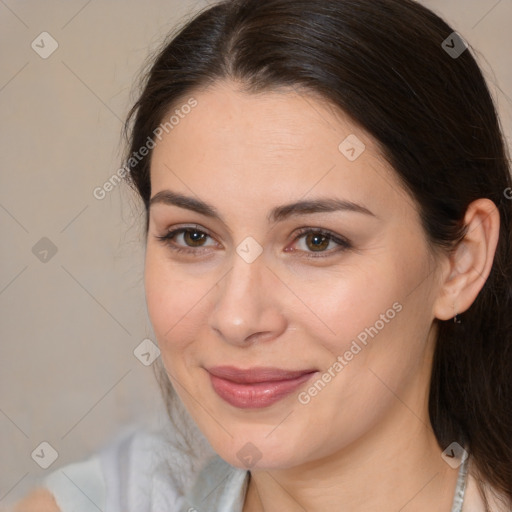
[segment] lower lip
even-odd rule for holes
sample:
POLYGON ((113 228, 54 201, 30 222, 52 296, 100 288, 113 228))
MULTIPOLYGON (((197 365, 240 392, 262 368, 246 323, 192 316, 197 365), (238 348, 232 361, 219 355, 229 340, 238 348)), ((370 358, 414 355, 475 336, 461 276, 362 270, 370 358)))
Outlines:
POLYGON ((289 395, 312 377, 316 372, 312 372, 301 376, 294 379, 250 384, 240 384, 209 374, 213 388, 220 397, 232 406, 244 409, 268 407, 289 395))

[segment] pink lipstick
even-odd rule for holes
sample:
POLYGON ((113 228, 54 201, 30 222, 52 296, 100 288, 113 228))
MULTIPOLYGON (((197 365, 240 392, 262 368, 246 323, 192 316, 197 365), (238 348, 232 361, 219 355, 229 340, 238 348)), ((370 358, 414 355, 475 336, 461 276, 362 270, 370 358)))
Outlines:
POLYGON ((299 370, 295 371, 266 367, 256 367, 245 369, 240 369, 230 366, 217 366, 208 369, 213 388, 220 397, 232 406, 244 409, 251 408, 261 408, 269 406, 287 396, 311 378, 318 371, 314 369, 299 370))

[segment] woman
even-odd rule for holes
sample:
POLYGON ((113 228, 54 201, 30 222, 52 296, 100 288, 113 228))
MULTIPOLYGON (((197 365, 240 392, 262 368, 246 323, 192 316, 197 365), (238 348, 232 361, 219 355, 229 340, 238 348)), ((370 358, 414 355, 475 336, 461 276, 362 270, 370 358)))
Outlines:
POLYGON ((295 511, 304 510, 463 511, 512 511, 512 314, 512 186, 504 140, 487 86, 466 42, 436 15, 412 0, 227 0, 204 10, 174 36, 156 56, 131 115, 127 179, 142 200, 146 214, 145 286, 148 310, 161 353, 162 385, 172 423, 164 434, 134 432, 90 459, 68 467, 53 473, 26 503, 57 510, 295 511), (198 429, 198 444, 194 440, 180 421, 190 416, 198 429))

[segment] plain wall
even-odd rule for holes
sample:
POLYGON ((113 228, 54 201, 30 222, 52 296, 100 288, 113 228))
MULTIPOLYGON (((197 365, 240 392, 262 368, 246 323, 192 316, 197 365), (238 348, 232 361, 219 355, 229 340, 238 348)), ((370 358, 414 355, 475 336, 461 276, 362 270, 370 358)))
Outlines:
MULTIPOLYGON (((125 185, 118 185, 101 200, 94 197, 93 190, 103 185, 122 165, 120 128, 134 97, 133 84, 147 55, 183 17, 206 5, 206 0, 97 1, 0 1, 0 159, 1 163, 0 210, 1 241, 0 296, 1 324, 0 371, 0 506, 22 497, 44 473, 89 455, 127 423, 152 423, 162 405, 151 367, 142 365, 132 351, 146 338, 155 339, 147 316, 143 284, 142 211, 125 185), (45 440, 58 451, 58 459, 45 471, 37 465, 30 455, 45 440), (40 52, 51 47, 48 38, 43 45, 38 37, 45 30, 58 42, 58 49, 44 60, 30 45, 35 40, 40 52)), ((510 59, 512 2, 491 0, 426 0, 422 3, 437 11, 476 48, 497 102, 508 141, 512 132, 512 68, 510 59)))

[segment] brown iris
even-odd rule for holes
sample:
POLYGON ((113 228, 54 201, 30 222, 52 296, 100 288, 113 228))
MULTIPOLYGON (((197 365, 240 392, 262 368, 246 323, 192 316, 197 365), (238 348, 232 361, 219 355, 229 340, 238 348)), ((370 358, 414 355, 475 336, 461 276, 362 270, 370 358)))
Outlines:
POLYGON ((321 251, 327 248, 329 244, 330 240, 329 238, 323 235, 315 233, 309 233, 305 239, 307 247, 315 251, 321 251), (309 245, 310 242, 313 242, 313 245, 309 245))
POLYGON ((200 243, 205 240, 207 235, 198 231, 192 230, 188 230, 183 232, 185 243, 193 247, 203 245, 200 243))

